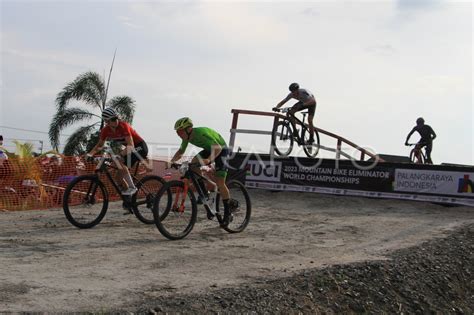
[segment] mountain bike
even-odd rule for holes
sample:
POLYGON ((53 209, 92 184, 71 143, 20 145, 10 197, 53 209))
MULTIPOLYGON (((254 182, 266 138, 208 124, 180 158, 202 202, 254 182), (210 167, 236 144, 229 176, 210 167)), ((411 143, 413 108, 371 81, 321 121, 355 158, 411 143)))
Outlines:
POLYGON ((118 170, 117 164, 120 157, 113 154, 109 149, 102 157, 94 158, 97 163, 95 170, 95 174, 83 175, 77 177, 69 183, 65 190, 63 200, 63 209, 66 217, 70 223, 79 228, 91 228, 101 222, 107 212, 109 201, 109 193, 106 186, 101 178, 104 173, 123 202, 122 207, 131 212, 142 222, 146 224, 154 224, 154 219, 152 209, 155 196, 158 191, 162 188, 166 181, 160 177, 155 175, 149 175, 142 178, 138 179, 139 162, 136 163, 135 170, 132 175, 132 179, 137 187, 137 192, 131 196, 122 194, 121 185, 118 180, 114 178, 111 173, 112 170, 118 170))
POLYGON ((277 112, 286 113, 286 117, 282 120, 279 120, 272 130, 272 146, 277 154, 284 157, 288 156, 291 152, 293 148, 294 142, 303 147, 304 152, 308 157, 312 158, 316 157, 319 151, 320 145, 319 133, 314 129, 314 143, 309 143, 310 134, 309 129, 304 122, 308 113, 308 111, 300 112, 303 116, 302 120, 298 119, 295 114, 290 112, 291 107, 287 107, 285 108, 273 110, 277 112))
POLYGON ((427 163, 427 159, 426 154, 422 151, 424 143, 409 143, 406 145, 410 146, 414 146, 414 147, 410 152, 409 158, 412 163, 421 164, 425 164, 427 163))
POLYGON ((217 184, 208 177, 195 172, 193 168, 200 167, 200 163, 185 163, 172 165, 172 167, 177 168, 181 176, 181 180, 168 181, 161 189, 156 196, 153 208, 153 212, 156 226, 162 235, 171 240, 176 240, 184 238, 191 232, 197 219, 197 204, 201 202, 207 213, 207 218, 213 220, 215 217, 220 226, 229 233, 235 233, 242 232, 247 226, 249 222, 251 214, 251 202, 249 194, 244 185, 240 181, 229 179, 226 184, 230 192, 229 209, 225 210, 219 193, 217 189, 217 184), (211 188, 211 192, 207 191, 208 184, 211 188), (199 197, 196 199, 195 194, 199 197))

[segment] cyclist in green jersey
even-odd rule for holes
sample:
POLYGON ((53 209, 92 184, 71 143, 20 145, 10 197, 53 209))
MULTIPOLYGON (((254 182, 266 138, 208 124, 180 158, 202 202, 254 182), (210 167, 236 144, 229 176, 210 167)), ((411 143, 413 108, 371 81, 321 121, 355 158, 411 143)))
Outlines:
MULTIPOLYGON (((182 140, 181 146, 174 155, 170 162, 173 163, 179 160, 185 152, 188 145, 190 143, 203 149, 192 159, 191 163, 195 163, 200 162, 201 165, 207 165, 215 161, 216 178, 216 182, 223 201, 224 207, 232 210, 234 201, 230 199, 230 195, 229 190, 225 183, 228 169, 226 160, 230 154, 230 151, 221 135, 211 128, 203 127, 193 127, 193 122, 189 117, 185 117, 176 121, 174 128, 179 136, 182 140)), ((199 168, 192 170, 200 174, 201 172, 199 168)), ((212 214, 208 213, 208 218, 212 220, 212 214)))

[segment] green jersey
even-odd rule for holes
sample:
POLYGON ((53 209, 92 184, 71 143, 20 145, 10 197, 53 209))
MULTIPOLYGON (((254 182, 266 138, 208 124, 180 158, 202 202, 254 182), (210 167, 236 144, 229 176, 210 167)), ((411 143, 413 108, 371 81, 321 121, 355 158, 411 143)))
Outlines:
POLYGON ((227 147, 226 143, 222 136, 214 130, 210 128, 204 127, 197 127, 192 129, 191 139, 187 140, 183 140, 180 147, 180 152, 185 152, 189 142, 190 143, 207 151, 211 152, 212 146, 217 145, 222 148, 227 147))

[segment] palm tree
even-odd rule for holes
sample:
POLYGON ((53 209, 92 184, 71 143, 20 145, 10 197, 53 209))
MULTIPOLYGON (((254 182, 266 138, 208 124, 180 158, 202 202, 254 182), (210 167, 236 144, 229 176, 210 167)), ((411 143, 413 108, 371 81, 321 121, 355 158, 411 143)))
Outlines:
POLYGON ((50 125, 49 134, 49 138, 54 149, 58 150, 60 132, 65 128, 75 123, 82 121, 88 121, 71 134, 66 142, 64 150, 64 155, 80 155, 85 153, 93 144, 88 143, 97 140, 99 130, 103 127, 104 123, 101 118, 101 113, 105 108, 110 107, 114 108, 120 116, 122 120, 132 123, 135 107, 135 101, 131 98, 127 96, 117 96, 107 101, 107 94, 108 86, 100 75, 94 72, 87 72, 78 76, 75 80, 64 87, 62 91, 57 95, 56 102, 57 111, 50 125), (92 107, 93 111, 77 107, 68 107, 68 103, 72 100, 80 101, 92 107))

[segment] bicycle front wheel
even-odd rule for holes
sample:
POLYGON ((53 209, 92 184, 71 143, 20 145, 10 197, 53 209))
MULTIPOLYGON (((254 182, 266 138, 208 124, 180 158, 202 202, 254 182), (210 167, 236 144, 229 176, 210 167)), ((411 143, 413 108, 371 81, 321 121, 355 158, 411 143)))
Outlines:
POLYGON ((303 129, 303 139, 304 143, 303 145, 303 149, 305 153, 308 157, 312 158, 316 157, 319 152, 320 144, 319 134, 315 129, 314 132, 314 141, 313 143, 309 143, 310 134, 309 130, 305 129, 304 131, 303 129))
POLYGON ((288 121, 279 121, 275 127, 272 133, 272 145, 276 154, 285 157, 291 153, 293 146, 294 141, 293 136, 293 132, 291 127, 288 121))
POLYGON ((410 159, 412 163, 420 164, 424 164, 425 162, 424 157, 421 151, 422 150, 412 149, 410 153, 410 159))
POLYGON ((225 214, 223 204, 219 194, 216 199, 217 210, 217 218, 220 223, 224 222, 223 215, 230 215, 229 224, 221 227, 229 233, 238 233, 243 231, 247 226, 250 220, 251 214, 251 200, 248 192, 243 183, 236 180, 232 180, 226 183, 230 193, 229 208, 230 214, 225 214))
POLYGON ((133 195, 132 200, 133 211, 136 217, 142 222, 146 224, 153 224, 154 222, 153 211, 152 211, 154 200, 157 194, 160 190, 167 182, 159 176, 154 175, 150 175, 142 178, 136 185, 137 189, 138 189, 137 193, 133 195))
POLYGON ((187 189, 182 181, 169 181, 159 191, 154 201, 153 209, 153 213, 155 224, 162 235, 171 240, 177 240, 186 237, 191 231, 197 219, 197 204, 194 195, 190 189, 187 189))
POLYGON ((90 228, 101 222, 107 212, 108 204, 108 194, 104 185, 97 176, 91 175, 84 175, 76 178, 66 187, 63 199, 63 209, 66 217, 70 223, 79 228, 90 228))

